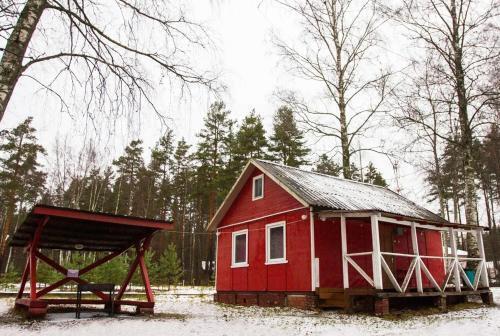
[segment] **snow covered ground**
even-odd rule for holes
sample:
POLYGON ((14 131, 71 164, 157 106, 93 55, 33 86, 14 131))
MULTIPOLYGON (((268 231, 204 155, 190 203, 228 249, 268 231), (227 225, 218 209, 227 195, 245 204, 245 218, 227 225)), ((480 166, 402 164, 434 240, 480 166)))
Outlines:
MULTIPOLYGON (((431 335, 500 335, 500 307, 483 307, 425 316, 418 316, 393 320, 361 315, 348 315, 336 311, 308 312, 285 308, 270 308, 226 306, 213 303, 210 289, 203 289, 200 295, 179 295, 165 294, 157 295, 156 315, 152 317, 119 315, 113 318, 90 312, 82 314, 82 319, 74 320, 74 313, 50 313, 44 321, 22 321, 8 313, 13 304, 13 299, 0 298, 0 335, 5 336, 16 335, 67 336, 109 335, 116 336, 126 335, 143 336, 174 335, 178 336, 191 335, 307 335, 431 335)), ((188 294, 200 293, 200 289, 175 289, 176 294, 188 294)), ((500 303, 500 289, 493 289, 496 302, 500 303)))

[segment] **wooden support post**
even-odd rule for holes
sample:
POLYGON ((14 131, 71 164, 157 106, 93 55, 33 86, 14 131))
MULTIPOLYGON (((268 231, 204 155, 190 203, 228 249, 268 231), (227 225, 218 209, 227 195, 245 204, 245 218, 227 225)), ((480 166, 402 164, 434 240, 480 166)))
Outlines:
POLYGON ((341 231, 341 248, 342 258, 343 280, 343 285, 344 289, 350 288, 349 287, 348 263, 348 262, 346 258, 347 250, 347 241, 346 222, 346 218, 343 214, 340 219, 341 231))
POLYGON ((29 259, 30 281, 30 299, 34 301, 37 297, 36 289, 37 279, 36 273, 37 265, 36 252, 41 235, 44 228, 50 217, 49 216, 45 216, 42 221, 39 222, 34 234, 33 238, 30 244, 29 253, 29 259))
POLYGON ((476 230, 476 236, 479 253, 479 255, 483 262, 481 263, 480 282, 481 287, 485 287, 485 288, 489 287, 489 282, 487 269, 483 238, 482 233, 482 229, 480 228, 476 230))
POLYGON ((37 261, 35 256, 35 252, 33 246, 32 246, 29 251, 29 258, 30 272, 29 270, 30 276, 30 298, 31 300, 35 300, 37 296, 36 293, 36 286, 37 282, 36 275, 36 265, 37 261))
POLYGON ((378 226, 378 215, 370 215, 371 223, 372 245, 373 250, 372 257, 373 279, 375 289, 383 289, 382 271, 381 260, 382 257, 380 249, 379 224, 378 226))
MULTIPOLYGON (((140 263, 140 258, 145 252, 149 246, 150 241, 152 237, 153 236, 146 237, 142 245, 142 248, 137 248, 137 255, 130 267, 127 275, 120 287, 120 289, 117 295, 115 300, 120 300, 125 292, 126 288, 130 282, 132 277, 140 263)), ((136 246, 141 246, 138 242, 136 246)))
POLYGON ((64 278, 40 290, 37 294, 38 297, 41 297, 46 294, 58 288, 71 281, 73 279, 71 278, 64 278))
MULTIPOLYGON (((154 298, 151 287, 148 273, 144 258, 144 252, 140 254, 140 247, 139 249, 138 247, 137 252, 139 256, 139 265, 143 282, 145 289, 146 295, 148 302, 154 302, 154 298)), ((144 247, 141 248, 145 249, 144 247)))
POLYGON ((120 289, 117 295, 116 296, 116 300, 120 300, 122 297, 132 277, 136 270, 139 263, 138 259, 136 258, 133 262, 130 267, 127 275, 120 287, 120 289))
POLYGON ((67 269, 51 259, 40 252, 36 251, 35 253, 36 257, 40 259, 48 265, 50 266, 60 273, 66 276, 68 271, 67 269))
POLYGON ((456 239, 455 235, 455 231, 451 227, 449 228, 450 244, 451 252, 455 262, 454 261, 453 271, 452 269, 453 274, 455 289, 457 292, 461 292, 460 274, 459 267, 459 262, 457 252, 456 239))
POLYGON ((421 268, 421 260, 419 254, 418 239, 417 234, 416 227, 415 223, 411 223, 411 233, 412 243, 413 253, 415 256, 416 261, 415 268, 415 273, 417 288, 418 293, 423 293, 422 277, 421 268))
POLYGON ((28 255, 23 273, 22 275, 21 282, 17 297, 15 298, 19 299, 22 298, 30 270, 30 256, 28 255))

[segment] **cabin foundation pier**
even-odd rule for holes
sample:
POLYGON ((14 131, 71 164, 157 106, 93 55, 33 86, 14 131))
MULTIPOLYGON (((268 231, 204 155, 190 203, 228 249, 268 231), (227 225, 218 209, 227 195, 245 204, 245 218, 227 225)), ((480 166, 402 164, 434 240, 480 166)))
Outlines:
POLYGON ((483 293, 480 294, 483 304, 490 305, 494 305, 493 296, 492 292, 490 291, 483 293))
POLYGON ((436 307, 438 308, 440 312, 447 312, 447 301, 446 296, 439 296, 434 299, 435 308, 436 307))
POLYGON ((384 298, 376 297, 374 301, 374 314, 377 316, 381 316, 388 315, 389 313, 389 300, 388 298, 384 298))

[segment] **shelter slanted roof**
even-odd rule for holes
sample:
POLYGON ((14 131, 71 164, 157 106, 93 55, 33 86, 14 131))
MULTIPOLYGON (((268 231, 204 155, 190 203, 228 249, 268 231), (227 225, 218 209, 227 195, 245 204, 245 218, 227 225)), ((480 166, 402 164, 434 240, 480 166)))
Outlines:
POLYGON ((11 246, 26 247, 33 238, 40 223, 45 223, 37 246, 40 248, 70 250, 101 251, 116 251, 125 250, 133 244, 159 230, 170 230, 174 227, 172 221, 166 221, 86 211, 45 205, 36 205, 16 231, 9 242, 11 246))

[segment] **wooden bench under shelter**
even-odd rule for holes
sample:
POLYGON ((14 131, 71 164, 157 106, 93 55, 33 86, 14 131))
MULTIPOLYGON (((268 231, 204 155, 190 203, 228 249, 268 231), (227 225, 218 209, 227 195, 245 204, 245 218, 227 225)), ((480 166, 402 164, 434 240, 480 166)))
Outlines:
MULTIPOLYGON (((48 305, 76 305, 78 300, 74 298, 46 298, 45 295, 62 286, 72 281, 80 285, 90 284, 82 276, 99 266, 124 253, 132 248, 135 252, 135 258, 131 259, 129 269, 114 299, 114 311, 120 312, 121 307, 126 305, 135 306, 137 312, 153 312, 155 303, 146 265, 144 255, 150 244, 153 234, 161 230, 173 230, 173 222, 85 211, 44 205, 36 205, 30 212, 25 220, 18 228, 10 241, 10 245, 14 247, 24 247, 27 255, 26 264, 22 275, 20 287, 15 303, 16 307, 26 309, 29 316, 45 316, 48 305), (43 253, 52 250, 89 251, 107 253, 103 257, 78 270, 68 269, 43 253), (37 263, 39 259, 63 275, 62 279, 44 288, 37 291, 37 263), (146 301, 124 299, 124 292, 137 268, 139 267, 146 294, 146 301), (24 294, 25 286, 29 282, 29 293, 24 294)), ((98 297, 94 299, 79 299, 80 304, 101 305, 109 305, 110 295, 98 288, 87 287, 98 297)))
POLYGON ((78 284, 77 289, 77 297, 76 310, 75 317, 79 319, 81 314, 82 292, 92 292, 97 291, 108 292, 108 301, 105 305, 105 308, 108 312, 109 316, 113 316, 114 312, 114 298, 115 284, 107 283, 97 283, 99 284, 91 283, 87 284, 78 284))

